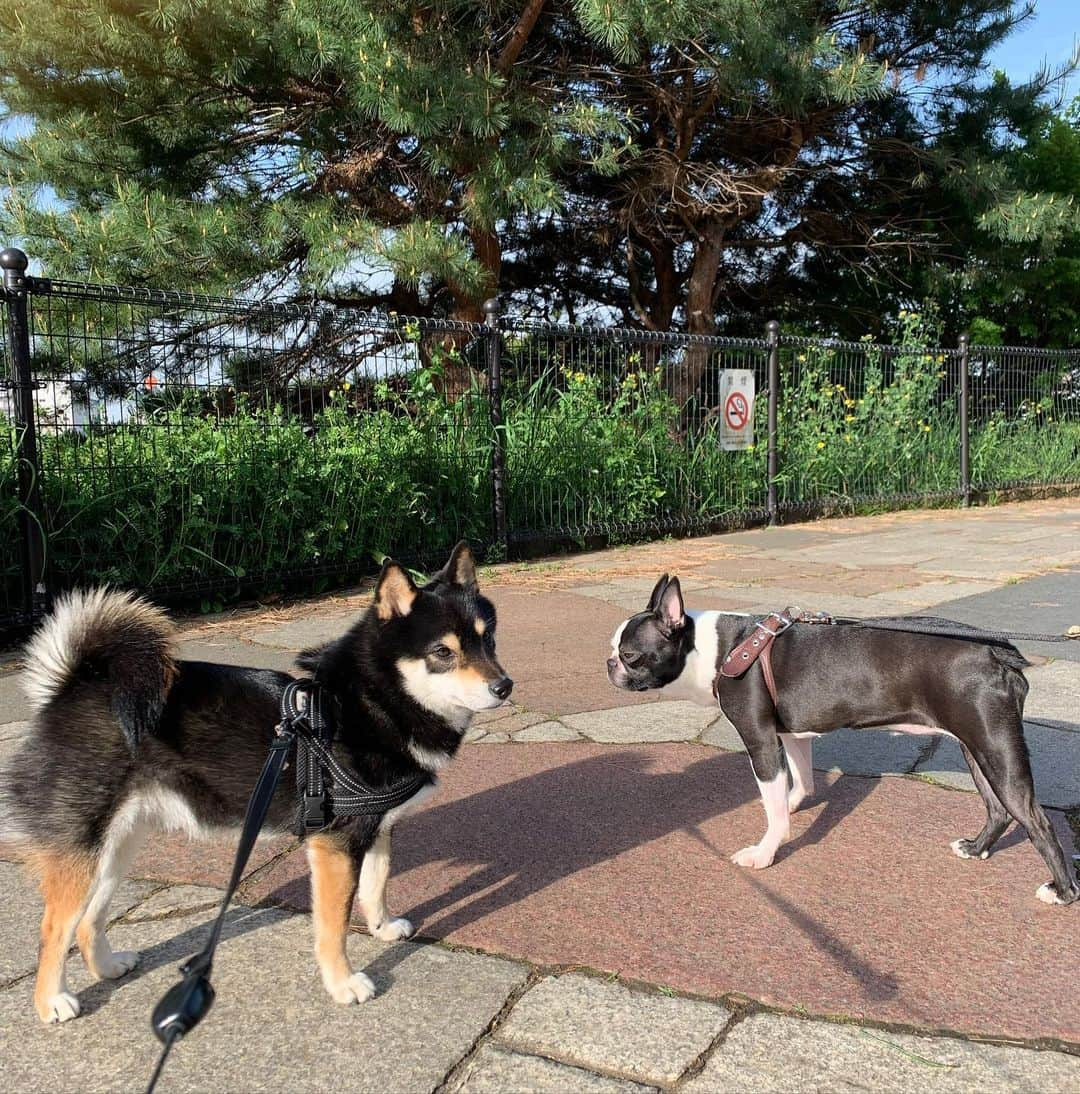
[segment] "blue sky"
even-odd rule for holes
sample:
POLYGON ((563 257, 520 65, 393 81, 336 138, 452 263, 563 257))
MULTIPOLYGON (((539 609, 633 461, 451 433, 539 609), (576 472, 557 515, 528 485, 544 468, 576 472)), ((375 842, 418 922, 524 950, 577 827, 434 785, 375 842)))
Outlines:
MULTIPOLYGON (((1036 15, 1017 30, 990 55, 991 67, 1003 69, 1015 83, 1035 74, 1045 60, 1051 67, 1068 62, 1080 39, 1080 4, 1075 0, 1036 0, 1036 15)), ((1074 72, 1068 83, 1065 98, 1067 102, 1080 92, 1080 74, 1074 72)))

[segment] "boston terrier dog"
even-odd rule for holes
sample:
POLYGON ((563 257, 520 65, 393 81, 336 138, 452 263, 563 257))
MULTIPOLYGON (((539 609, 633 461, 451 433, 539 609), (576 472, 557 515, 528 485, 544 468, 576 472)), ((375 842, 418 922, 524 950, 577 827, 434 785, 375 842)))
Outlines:
MULTIPOLYGON (((814 737, 840 727, 864 728, 882 726, 913 733, 946 733, 957 740, 988 812, 985 827, 974 839, 958 839, 950 846, 961 859, 984 859, 1014 819, 1023 826, 1053 875, 1036 894, 1045 903, 1068 904, 1080 898, 1080 888, 1048 818, 1036 799, 1021 717, 1028 684, 1021 670, 1029 663, 1013 645, 945 636, 847 625, 793 625, 771 645, 771 667, 751 657, 748 670, 736 677, 719 673, 729 651, 760 634, 761 617, 712 611, 686 613, 678 579, 664 575, 657 583, 645 608, 616 629, 606 670, 613 685, 630 690, 664 689, 664 695, 720 707, 738 732, 748 752, 767 815, 767 831, 758 844, 738 851, 731 860, 742 867, 767 868, 790 833, 789 817, 813 791, 812 744, 814 737)), ((889 619, 889 623, 927 623, 927 618, 889 619)))

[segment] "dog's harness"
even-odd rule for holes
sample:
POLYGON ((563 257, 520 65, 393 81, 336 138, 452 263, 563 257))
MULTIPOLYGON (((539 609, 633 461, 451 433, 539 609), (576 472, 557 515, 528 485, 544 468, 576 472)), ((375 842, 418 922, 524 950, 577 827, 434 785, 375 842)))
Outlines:
POLYGON ((213 960, 227 912, 290 756, 295 755, 297 786, 306 832, 320 831, 335 819, 352 816, 382 816, 405 802, 431 781, 427 774, 405 776, 380 788, 370 787, 338 762, 331 752, 335 726, 326 711, 328 701, 322 686, 310 679, 291 682, 282 693, 279 720, 262 770, 249 800, 230 880, 204 949, 179 967, 184 978, 164 995, 153 1011, 152 1029, 164 1045, 146 1093, 152 1094, 173 1044, 197 1025, 211 1007, 215 996, 210 981, 213 960))
POLYGON ((761 621, 755 621, 754 628, 749 636, 729 651, 720 666, 713 685, 713 694, 718 702, 722 678, 734 679, 743 676, 756 661, 760 660, 763 677, 774 705, 778 705, 778 693, 771 663, 771 648, 777 637, 796 623, 831 624, 836 621, 825 612, 811 613, 803 612, 791 606, 781 611, 771 613, 761 621))
POLYGON ((327 715, 328 701, 322 686, 308 679, 291 683, 285 688, 281 700, 281 719, 275 731, 292 733, 296 740, 296 784, 302 808, 305 831, 311 832, 323 829, 334 819, 353 816, 382 816, 406 802, 431 780, 425 773, 405 776, 379 788, 371 787, 345 768, 333 755, 334 723, 327 715))

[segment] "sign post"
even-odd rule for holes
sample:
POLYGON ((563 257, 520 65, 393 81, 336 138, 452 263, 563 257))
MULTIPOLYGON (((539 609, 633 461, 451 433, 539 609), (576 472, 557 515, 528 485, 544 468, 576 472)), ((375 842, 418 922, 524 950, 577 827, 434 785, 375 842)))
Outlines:
POLYGON ((755 393, 755 383, 753 371, 749 369, 725 369, 721 371, 720 384, 721 415, 720 430, 721 449, 731 451, 745 450, 754 444, 753 418, 753 408, 755 393))

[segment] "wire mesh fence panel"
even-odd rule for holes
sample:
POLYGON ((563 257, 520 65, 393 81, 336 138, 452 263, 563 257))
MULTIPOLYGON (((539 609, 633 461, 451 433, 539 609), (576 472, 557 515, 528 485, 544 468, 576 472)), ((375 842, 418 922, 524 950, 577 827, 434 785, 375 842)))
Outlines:
POLYGON ((506 326, 502 363, 502 407, 505 426, 509 524, 514 542, 599 536, 618 542, 649 534, 698 530, 721 523, 728 516, 764 510, 766 491, 764 439, 767 351, 764 341, 652 335, 636 331, 521 324, 506 326), (757 384, 758 443, 746 451, 723 451, 720 441, 721 375, 724 368, 751 369, 757 384))
POLYGON ((957 496, 960 480, 957 351, 937 347, 891 346, 862 342, 853 343, 784 336, 781 351, 780 433, 781 445, 778 491, 782 511, 842 509, 869 500, 911 501, 957 496))
POLYGON ((264 590, 303 578, 318 586, 335 575, 370 572, 384 552, 423 562, 435 558, 463 536, 490 539, 488 462, 492 442, 486 388, 474 357, 484 328, 365 315, 321 305, 297 308, 53 282, 50 293, 32 296, 30 314, 44 507, 49 517, 49 572, 54 586, 106 581, 143 588, 160 596, 206 594, 252 584, 264 590))
POLYGON ((1027 485, 1049 485, 1080 482, 1080 351, 1058 351, 1026 348, 973 346, 970 351, 970 433, 972 481, 977 490, 1027 485))

